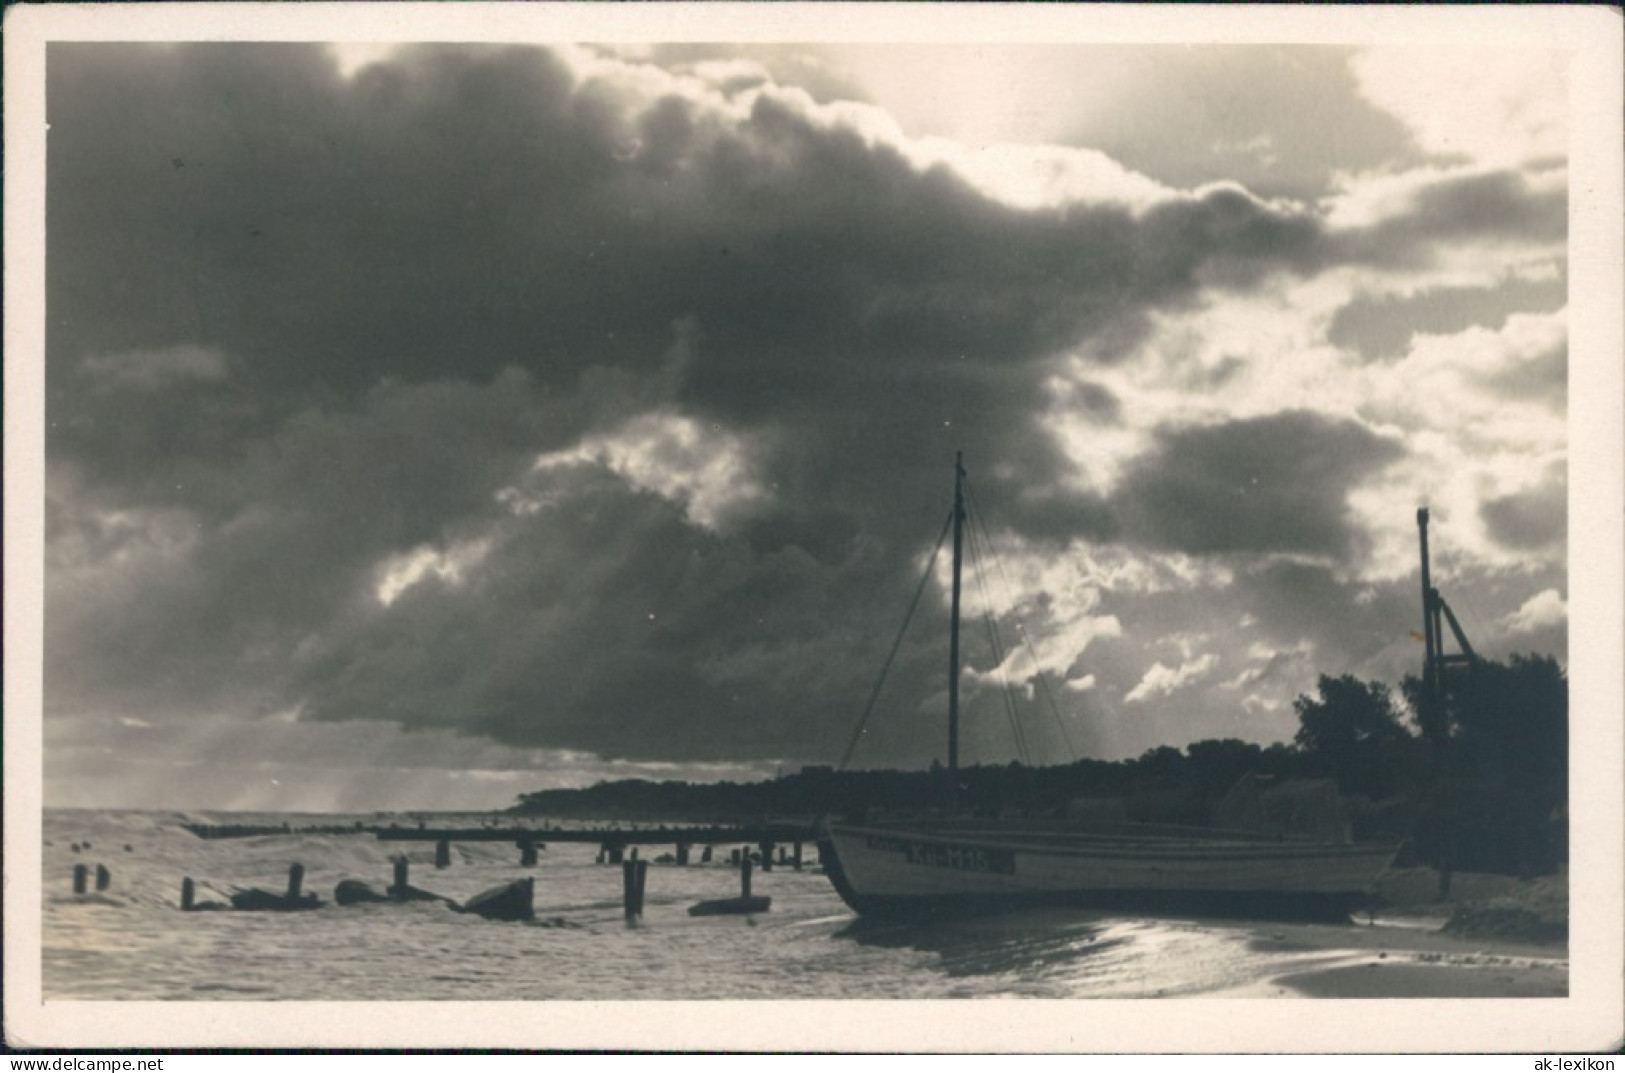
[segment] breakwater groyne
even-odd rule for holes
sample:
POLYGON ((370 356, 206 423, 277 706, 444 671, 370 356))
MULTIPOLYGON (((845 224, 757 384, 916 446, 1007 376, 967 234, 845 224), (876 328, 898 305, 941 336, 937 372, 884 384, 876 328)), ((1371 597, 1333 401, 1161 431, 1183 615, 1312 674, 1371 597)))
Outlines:
POLYGON ((751 824, 605 827, 596 829, 507 827, 448 828, 388 826, 369 829, 381 841, 441 841, 460 842, 483 841, 515 842, 519 841, 593 843, 622 846, 672 844, 695 844, 808 842, 816 840, 816 828, 811 824, 788 822, 768 822, 751 824))
POLYGON ((625 846, 671 843, 705 844, 815 841, 817 828, 811 824, 787 821, 744 824, 667 825, 588 828, 526 827, 487 827, 369 826, 359 822, 349 825, 314 825, 182 824, 183 829, 202 839, 223 839, 297 835, 365 835, 384 841, 427 841, 436 842, 509 841, 595 843, 625 846))
POLYGON ((353 824, 343 825, 330 824, 326 825, 294 826, 286 823, 253 825, 243 824, 211 824, 191 823, 181 824, 182 828, 202 839, 223 839, 291 835, 353 835, 370 834, 373 830, 359 821, 353 824))

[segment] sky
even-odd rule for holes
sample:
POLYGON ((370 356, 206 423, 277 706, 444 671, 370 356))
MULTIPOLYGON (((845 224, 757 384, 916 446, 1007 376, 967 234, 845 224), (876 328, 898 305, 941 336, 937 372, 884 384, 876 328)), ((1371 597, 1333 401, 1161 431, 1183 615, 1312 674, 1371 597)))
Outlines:
POLYGON ((46 803, 61 806, 346 810, 505 807, 524 791, 617 778, 751 779, 840 759, 924 573, 929 582, 853 757, 855 766, 923 766, 946 756, 947 565, 930 555, 950 509, 955 451, 963 451, 976 517, 965 589, 963 763, 1121 758, 1206 738, 1290 741, 1296 698, 1327 673, 1397 684, 1421 665, 1416 507, 1430 508, 1434 578, 1481 654, 1567 654, 1568 69, 1561 53, 1515 48, 1106 45, 410 45, 53 43, 48 50, 44 746, 46 803))

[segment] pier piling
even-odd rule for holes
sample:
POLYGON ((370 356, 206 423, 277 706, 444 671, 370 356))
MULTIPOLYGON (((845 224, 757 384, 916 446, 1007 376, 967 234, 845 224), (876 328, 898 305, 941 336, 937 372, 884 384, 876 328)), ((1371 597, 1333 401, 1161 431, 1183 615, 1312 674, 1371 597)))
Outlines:
POLYGON ((76 895, 86 894, 89 870, 88 865, 82 864, 75 864, 73 872, 73 890, 76 895))
POLYGON ((701 856, 701 863, 711 863, 713 858, 713 848, 710 844, 706 844, 702 849, 701 856))
POLYGON ((771 872, 773 860, 774 843, 765 841, 759 844, 762 868, 763 872, 771 872))
POLYGON ((752 862, 749 854, 743 854, 740 869, 741 884, 741 898, 747 899, 751 897, 752 881, 752 862))
POLYGON ((286 897, 290 903, 297 902, 300 898, 305 869, 301 863, 293 862, 289 868, 287 893, 286 897))
POLYGON ((398 898, 404 896, 409 884, 409 863, 407 857, 403 854, 393 859, 393 884, 390 890, 391 895, 398 898))
POLYGON ((625 918, 629 921, 642 916, 648 866, 648 862, 633 858, 623 861, 623 901, 625 918))
POLYGON ((531 840, 527 838, 519 841, 518 845, 521 852, 521 866, 528 867, 536 866, 538 862, 538 854, 536 844, 531 840))
POLYGON ((437 842, 436 849, 435 867, 438 869, 444 869, 450 867, 450 842, 446 839, 442 839, 437 842))
POLYGON ((795 871, 800 872, 803 867, 803 843, 799 841, 794 843, 793 859, 792 863, 795 871))
POLYGON ((185 877, 182 882, 181 893, 181 910, 186 911, 193 911, 195 903, 195 884, 191 877, 185 877))
POLYGON ((105 865, 99 864, 96 867, 95 889, 100 893, 109 889, 111 881, 111 877, 110 872, 105 865))

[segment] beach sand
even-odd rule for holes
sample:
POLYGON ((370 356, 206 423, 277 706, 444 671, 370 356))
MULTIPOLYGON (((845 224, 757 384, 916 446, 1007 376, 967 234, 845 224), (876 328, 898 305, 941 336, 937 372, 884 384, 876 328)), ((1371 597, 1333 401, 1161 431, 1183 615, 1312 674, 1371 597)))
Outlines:
POLYGON ((1310 997, 1357 998, 1559 998, 1568 996, 1567 963, 1558 968, 1497 965, 1466 967, 1455 965, 1402 964, 1385 965, 1376 961, 1357 968, 1346 968, 1290 975, 1274 981, 1281 994, 1294 993, 1310 997))
POLYGON ((1538 998, 1567 996, 1569 972, 1567 940, 1548 938, 1566 931, 1568 889, 1564 874, 1531 881, 1469 874, 1454 876, 1450 900, 1437 900, 1437 875, 1426 869, 1412 869, 1384 879, 1380 909, 1358 924, 1276 924, 1255 928, 1250 943, 1257 949, 1300 955, 1301 969, 1228 993, 1225 997, 1442 998, 1538 998))

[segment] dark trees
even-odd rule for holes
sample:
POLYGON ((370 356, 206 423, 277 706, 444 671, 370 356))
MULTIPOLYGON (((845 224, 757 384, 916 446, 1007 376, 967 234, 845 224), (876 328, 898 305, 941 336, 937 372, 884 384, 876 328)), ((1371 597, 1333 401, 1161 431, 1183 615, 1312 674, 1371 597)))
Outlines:
POLYGON ((1304 750, 1331 758, 1347 757, 1362 747, 1408 739, 1410 735, 1401 721, 1386 685, 1378 682, 1362 682, 1350 675, 1333 678, 1322 674, 1318 683, 1318 699, 1301 695, 1293 702, 1301 724, 1294 741, 1304 750))
POLYGON ((1414 764, 1415 740, 1402 721, 1387 686, 1379 682, 1363 682, 1349 675, 1335 677, 1320 676, 1317 697, 1300 695, 1293 703, 1301 724, 1294 740, 1299 748, 1335 775, 1342 791, 1377 798, 1386 797, 1406 787, 1414 764))
MULTIPOLYGON (((1449 831, 1439 837, 1459 844, 1472 859, 1462 865, 1526 872, 1548 869, 1565 857, 1563 816, 1568 794, 1568 685, 1563 669, 1552 656, 1514 655, 1506 664, 1482 660, 1453 673, 1441 707, 1448 730, 1434 794, 1435 807, 1449 831)), ((1413 706, 1426 700, 1421 680, 1409 676, 1402 685, 1413 706)))

